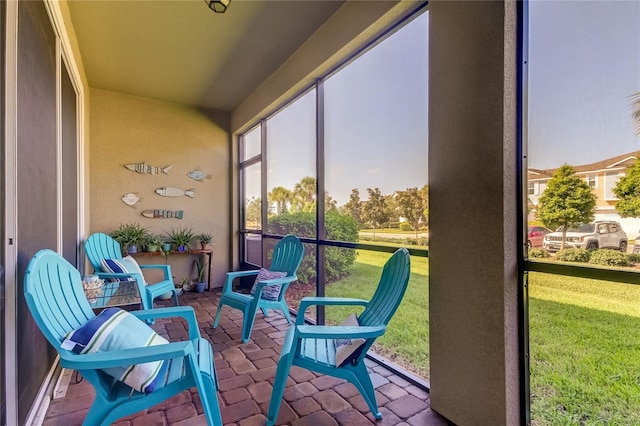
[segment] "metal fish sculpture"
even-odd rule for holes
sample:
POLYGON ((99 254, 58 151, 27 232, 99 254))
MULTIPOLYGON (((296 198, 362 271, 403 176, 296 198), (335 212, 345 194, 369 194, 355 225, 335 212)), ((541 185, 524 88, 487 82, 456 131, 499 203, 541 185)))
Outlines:
POLYGON ((152 174, 152 175, 161 173, 169 174, 169 170, 173 167, 171 165, 164 167, 157 167, 148 165, 145 161, 141 163, 129 164, 123 165, 129 170, 134 171, 141 174, 152 174))
POLYGON ((155 209, 153 210, 146 210, 140 213, 142 216, 155 219, 158 218, 172 218, 183 219, 183 210, 174 211, 159 209, 155 209))
POLYGON ((195 180, 200 182, 204 182, 204 179, 211 179, 211 176, 199 170, 192 170, 186 175, 189 177, 195 180))
POLYGON ((126 204, 130 206, 134 206, 141 198, 136 195, 138 194, 134 193, 127 193, 122 197, 122 201, 126 204))
POLYGON ((184 190, 180 188, 174 187, 162 187, 155 190, 158 195, 168 197, 174 197, 187 196, 195 199, 195 189, 184 190))

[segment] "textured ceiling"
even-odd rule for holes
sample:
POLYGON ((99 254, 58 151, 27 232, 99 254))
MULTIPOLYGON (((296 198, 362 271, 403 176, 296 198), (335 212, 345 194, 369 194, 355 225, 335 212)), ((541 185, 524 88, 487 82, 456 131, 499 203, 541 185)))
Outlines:
POLYGON ((225 14, 213 13, 202 0, 162 1, 116 1, 72 0, 68 3, 89 84, 93 87, 138 96, 227 111, 232 111, 253 92, 336 11, 343 5, 344 1, 233 0, 225 14))

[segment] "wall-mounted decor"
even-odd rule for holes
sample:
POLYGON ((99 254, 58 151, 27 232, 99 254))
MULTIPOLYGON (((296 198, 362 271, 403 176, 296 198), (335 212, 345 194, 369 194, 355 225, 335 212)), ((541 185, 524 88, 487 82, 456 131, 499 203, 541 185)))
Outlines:
POLYGON ((171 165, 164 167, 157 167, 148 165, 145 161, 141 163, 129 164, 123 165, 129 170, 134 171, 141 174, 158 174, 160 173, 169 174, 169 170, 173 167, 171 165))
POLYGON ((141 198, 136 195, 138 194, 134 193, 127 193, 122 197, 122 201, 126 204, 133 207, 141 198))
POLYGON ((158 195, 168 197, 174 197, 187 196, 195 199, 195 189, 184 190, 180 188, 174 187, 162 187, 155 190, 158 195))
POLYGON ((165 218, 163 219, 172 218, 183 219, 183 210, 179 210, 175 211, 160 209, 154 209, 152 210, 146 210, 140 213, 143 216, 149 218, 165 218))
POLYGON ((211 179, 211 176, 199 170, 191 170, 187 175, 191 178, 195 180, 200 182, 204 182, 204 179, 211 179))

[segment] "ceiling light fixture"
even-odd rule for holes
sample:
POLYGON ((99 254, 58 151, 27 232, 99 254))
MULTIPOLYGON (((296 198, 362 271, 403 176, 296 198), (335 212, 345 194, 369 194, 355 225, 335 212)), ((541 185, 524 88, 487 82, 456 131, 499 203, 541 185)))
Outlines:
POLYGON ((231 1, 232 0, 204 0, 207 5, 213 12, 218 13, 224 13, 227 9, 231 1))

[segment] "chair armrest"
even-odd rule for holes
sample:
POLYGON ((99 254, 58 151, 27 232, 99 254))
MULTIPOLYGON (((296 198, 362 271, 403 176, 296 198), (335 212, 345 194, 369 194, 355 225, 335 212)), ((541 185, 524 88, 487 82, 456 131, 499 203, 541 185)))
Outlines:
POLYGON ((248 271, 243 271, 227 272, 227 277, 225 283, 224 282, 222 293, 228 293, 232 291, 232 283, 235 278, 247 276, 256 275, 259 273, 259 270, 246 270, 248 271))
POLYGON ((269 286, 280 285, 293 282, 297 280, 297 276, 296 275, 292 276, 258 281, 255 289, 254 294, 261 294, 263 287, 269 286))
POLYGON ((171 272, 170 265, 150 264, 147 265, 140 265, 138 266, 142 269, 162 269, 163 271, 164 276, 163 280, 171 280, 171 272))
POLYGON ((189 306, 178 306, 176 307, 157 308, 145 310, 130 311, 129 313, 142 320, 179 317, 183 318, 187 322, 189 335, 189 339, 192 340, 201 337, 196 318, 194 309, 189 306))
POLYGON ((193 346, 191 341, 184 341, 154 346, 119 350, 86 354, 76 354, 70 351, 60 350, 61 360, 61 365, 66 368, 80 370, 87 370, 102 369, 116 367, 125 367, 131 365, 182 357, 194 352, 193 346))
POLYGON ((296 338, 334 339, 345 338, 353 339, 354 338, 362 338, 366 339, 378 337, 384 334, 386 330, 386 326, 325 326, 303 325, 296 325, 296 338))
POLYGON ((296 320, 296 325, 303 325, 305 314, 308 307, 316 305, 329 306, 333 305, 336 306, 365 306, 370 302, 362 299, 333 297, 304 297, 300 303, 296 320))
POLYGON ((140 274, 132 273, 120 273, 100 272, 95 272, 94 274, 101 278, 133 278, 137 280, 137 276, 140 276, 140 274))

